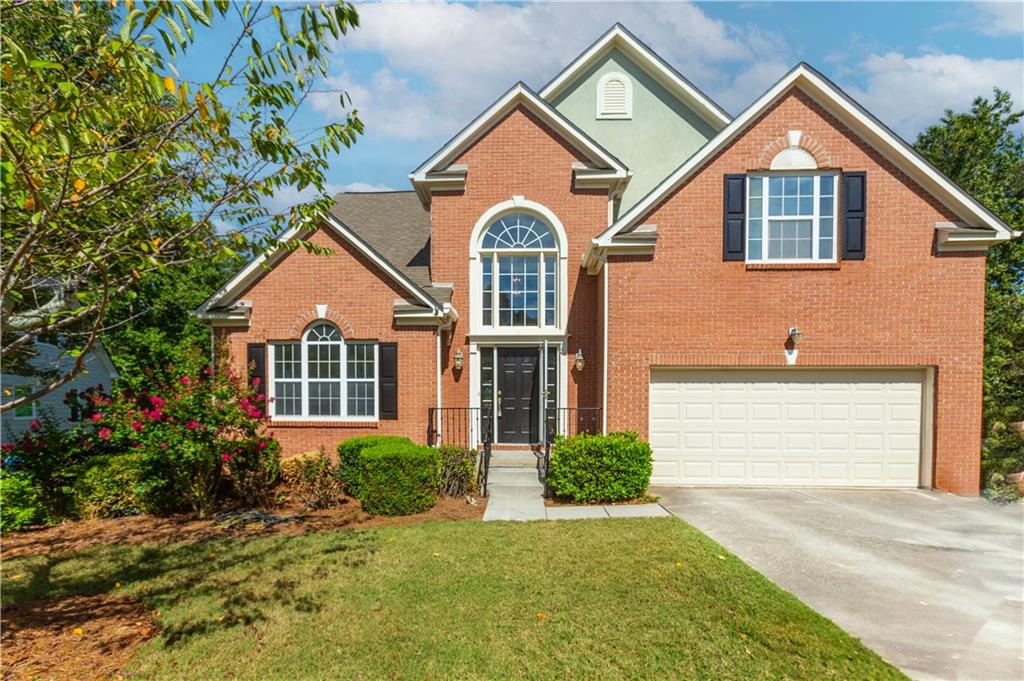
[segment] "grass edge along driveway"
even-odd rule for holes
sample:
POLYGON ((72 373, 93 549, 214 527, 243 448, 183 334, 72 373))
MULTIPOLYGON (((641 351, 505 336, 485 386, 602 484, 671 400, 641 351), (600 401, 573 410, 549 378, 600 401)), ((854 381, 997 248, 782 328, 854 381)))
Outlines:
POLYGON ((867 679, 904 678, 901 673, 841 629, 782 590, 691 526, 676 518, 519 523, 448 522, 245 540, 227 538, 193 544, 117 546, 5 560, 3 591, 4 603, 70 594, 89 595, 115 591, 138 598, 158 611, 162 632, 140 650, 125 671, 130 678, 180 678, 188 673, 208 678, 285 679, 310 678, 596 678, 867 679))

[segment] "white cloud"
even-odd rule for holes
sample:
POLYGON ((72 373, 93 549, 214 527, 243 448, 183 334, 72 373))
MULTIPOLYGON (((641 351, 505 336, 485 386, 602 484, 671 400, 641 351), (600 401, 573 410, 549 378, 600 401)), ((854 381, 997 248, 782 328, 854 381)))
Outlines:
POLYGON ((1024 59, 972 59, 958 54, 930 54, 911 58, 895 51, 882 55, 871 55, 861 63, 861 73, 866 75, 866 86, 846 88, 851 95, 886 124, 910 141, 924 128, 940 119, 945 109, 966 110, 976 96, 991 97, 993 86, 1010 92, 1015 102, 1024 101, 1024 59))
MULTIPOLYGON (((699 87, 713 95, 725 92, 732 102, 749 103, 760 91, 731 96, 733 83, 723 66, 728 62, 777 61, 782 39, 753 27, 741 30, 705 15, 697 6, 685 3, 605 4, 556 3, 498 4, 484 3, 479 5, 380 3, 359 6, 360 28, 343 38, 336 65, 337 75, 329 80, 328 87, 347 90, 367 125, 367 137, 387 137, 405 140, 448 138, 518 80, 538 89, 617 21, 623 23, 699 87), (369 78, 354 79, 354 58, 371 52, 385 61, 369 78)), ((340 111, 336 95, 325 94, 313 100, 315 108, 329 115, 340 111)))
MULTIPOLYGON (((407 140, 412 140, 433 137, 442 121, 432 105, 432 98, 413 89, 406 78, 398 77, 389 68, 381 68, 374 72, 366 84, 358 82, 347 72, 325 79, 324 89, 345 91, 351 99, 351 106, 358 111, 365 128, 365 135, 407 140)), ((331 116, 339 115, 341 109, 337 94, 319 92, 311 95, 310 100, 313 108, 331 116)))
MULTIPOLYGON (((367 127, 367 138, 438 143, 447 139, 519 79, 537 90, 615 22, 624 24, 691 81, 734 114, 745 108, 798 61, 785 37, 760 28, 756 22, 759 4, 739 11, 749 14, 749 25, 741 26, 709 17, 699 7, 686 3, 607 3, 443 4, 374 3, 359 6, 360 28, 342 39, 329 87, 347 90, 367 127)), ((835 52, 826 57, 831 77, 847 84, 845 88, 873 112, 903 135, 911 136, 940 117, 945 107, 966 108, 976 95, 990 95, 993 85, 1012 91, 1017 102, 1023 101, 1021 60, 972 59, 961 55, 920 51, 917 56, 878 52, 856 63, 852 55, 835 52)), ((1020 22, 1021 6, 1015 2, 979 5, 991 31, 1009 31, 1020 22)), ((339 112, 336 94, 315 96, 312 106, 330 116, 339 112)), ((863 55, 871 37, 855 36, 863 55)))
MULTIPOLYGON (((317 195, 316 188, 309 186, 300 191, 293 186, 289 186, 279 191, 272 197, 264 201, 263 205, 274 214, 281 213, 298 204, 313 200, 317 195)), ((392 188, 382 185, 374 185, 362 182, 356 182, 347 184, 326 184, 325 193, 332 196, 342 192, 354 193, 380 191, 393 191, 392 188)))
POLYGON ((1011 1, 1007 2, 982 2, 975 5, 977 12, 976 25, 979 31, 987 35, 996 36, 1015 35, 1024 34, 1024 5, 1019 2, 1011 1))

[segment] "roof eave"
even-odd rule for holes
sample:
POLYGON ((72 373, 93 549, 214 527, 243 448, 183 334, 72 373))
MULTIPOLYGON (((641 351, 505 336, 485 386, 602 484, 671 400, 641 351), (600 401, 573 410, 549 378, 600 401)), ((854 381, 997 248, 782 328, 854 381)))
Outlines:
POLYGON ((589 159, 593 170, 614 173, 622 178, 629 174, 629 169, 617 158, 567 119, 521 81, 511 88, 408 176, 425 207, 430 205, 432 191, 446 189, 459 189, 463 187, 468 169, 461 164, 452 165, 462 152, 483 136, 503 117, 517 106, 524 105, 536 114, 589 159))

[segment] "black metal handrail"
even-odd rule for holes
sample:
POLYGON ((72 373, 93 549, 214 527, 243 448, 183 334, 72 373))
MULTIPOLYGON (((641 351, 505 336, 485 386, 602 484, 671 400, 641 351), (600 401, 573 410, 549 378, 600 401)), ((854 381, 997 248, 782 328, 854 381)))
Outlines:
POLYGON ((544 497, 550 497, 551 493, 548 481, 551 447, 555 438, 560 435, 569 437, 580 434, 598 434, 603 431, 601 407, 566 407, 550 409, 546 412, 545 427, 545 435, 542 451, 538 453, 538 475, 544 486, 544 497))
POLYGON ((493 413, 490 407, 429 407, 428 412, 427 444, 431 446, 451 445, 469 448, 475 448, 484 442, 485 436, 493 433, 493 413))
POLYGON ((450 445, 478 451, 478 487, 481 496, 487 496, 487 486, 492 449, 494 426, 493 412, 490 407, 429 407, 428 414, 427 445, 435 447, 450 445), (477 450, 481 445, 483 450, 477 450))

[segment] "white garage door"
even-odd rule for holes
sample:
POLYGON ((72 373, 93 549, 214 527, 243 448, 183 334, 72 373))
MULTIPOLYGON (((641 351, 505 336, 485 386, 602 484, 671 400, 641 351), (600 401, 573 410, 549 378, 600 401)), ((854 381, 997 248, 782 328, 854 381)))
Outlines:
POLYGON ((650 436, 654 454, 653 484, 914 487, 918 486, 923 372, 912 370, 704 370, 654 369, 650 387, 650 436))

